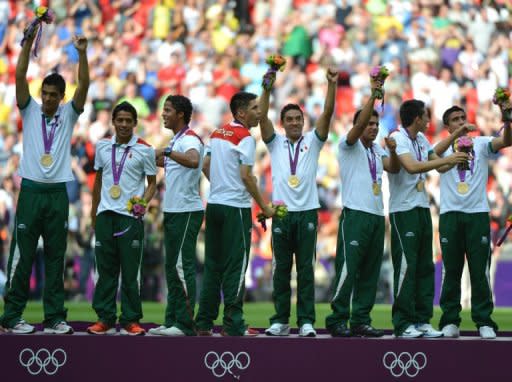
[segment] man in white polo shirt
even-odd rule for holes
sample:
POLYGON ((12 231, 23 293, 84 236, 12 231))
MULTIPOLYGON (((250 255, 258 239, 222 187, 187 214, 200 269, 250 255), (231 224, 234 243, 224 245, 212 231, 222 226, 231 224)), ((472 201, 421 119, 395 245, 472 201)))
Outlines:
POLYGON ((64 307, 63 271, 67 240, 67 231, 69 204, 65 183, 74 179, 71 168, 70 146, 74 126, 85 104, 89 85, 89 71, 86 53, 87 41, 84 37, 73 37, 73 44, 79 54, 78 75, 78 84, 71 102, 61 105, 65 92, 66 83, 62 76, 56 73, 49 74, 42 82, 41 96, 42 104, 37 103, 30 95, 26 75, 29 63, 30 52, 37 29, 27 38, 21 50, 16 69, 16 100, 23 120, 23 153, 20 164, 19 173, 22 179, 7 270, 7 279, 4 313, 0 318, 0 325, 10 332, 20 334, 33 333, 36 329, 21 318, 29 296, 29 281, 39 237, 42 236, 44 244, 45 282, 43 297, 45 333, 62 334, 70 334, 74 331, 66 322, 67 311, 64 307))
POLYGON ((95 252, 97 279, 92 306, 98 317, 98 321, 86 330, 91 334, 110 334, 115 332, 116 314, 116 299, 119 278, 121 274, 121 315, 119 319, 122 328, 120 334, 136 336, 146 334, 139 324, 142 314, 142 309, 140 297, 140 286, 144 236, 143 218, 135 218, 127 209, 127 203, 133 196, 139 196, 149 203, 156 190, 156 166, 154 148, 133 133, 137 123, 137 112, 129 102, 123 102, 114 107, 112 119, 116 134, 111 138, 99 141, 96 147, 95 162, 96 176, 94 185, 91 215, 92 225, 96 232, 95 252))
POLYGON ((210 181, 210 192, 206 209, 205 258, 203 282, 196 322, 199 335, 212 335, 213 321, 218 317, 221 287, 224 300, 223 334, 230 336, 249 336, 258 335, 257 331, 247 328, 243 316, 243 302, 245 290, 245 275, 249 259, 252 226, 251 213, 251 196, 267 217, 273 216, 276 210, 265 204, 258 188, 256 179, 252 172, 255 159, 255 141, 248 129, 257 126, 261 114, 256 94, 240 92, 231 97, 230 106, 234 121, 214 131, 211 135, 203 169, 210 181))
POLYGON ((404 338, 425 337, 440 337, 443 333, 433 329, 430 323, 433 313, 434 283, 434 268, 432 254, 432 242, 433 238, 432 225, 428 196, 425 188, 426 172, 436 168, 440 172, 446 172, 455 165, 466 161, 468 157, 466 153, 455 153, 445 158, 439 158, 423 133, 426 129, 429 122, 429 115, 423 102, 414 99, 403 102, 399 110, 402 126, 390 134, 397 144, 396 152, 402 167, 397 174, 389 174, 390 196, 391 247, 394 272, 394 301, 392 309, 392 319, 395 336, 404 338))
POLYGON ((374 142, 378 133, 379 115, 374 109, 377 89, 382 87, 382 82, 371 79, 372 92, 368 102, 354 115, 353 128, 340 140, 339 149, 340 175, 342 183, 343 212, 340 218, 336 254, 336 273, 334 295, 331 302, 332 314, 326 317, 326 328, 333 337, 361 336, 366 337, 380 337, 384 335, 383 330, 375 329, 371 324, 370 312, 374 306, 384 247, 385 220, 382 193, 382 176, 383 170, 396 173, 400 170, 400 163, 395 151, 396 147, 394 140, 386 138, 389 154, 378 144, 374 142), (346 324, 350 319, 350 331, 346 324))
POLYGON ((472 151, 469 165, 464 168, 454 168, 441 175, 440 244, 442 249, 443 265, 445 270, 440 301, 440 305, 443 312, 439 325, 445 337, 459 337, 461 285, 461 278, 465 257, 467 258, 471 280, 472 300, 471 308, 472 318, 476 325, 482 338, 491 339, 496 337, 497 324, 492 320, 493 303, 489 277, 489 269, 491 257, 491 246, 489 208, 486 189, 488 178, 489 160, 496 158, 497 151, 511 145, 512 141, 510 123, 506 121, 503 136, 497 137, 477 137, 471 138, 466 135, 470 128, 467 123, 465 110, 458 106, 453 106, 443 113, 443 123, 451 134, 449 140, 441 142, 435 146, 436 153, 442 157, 454 153, 454 145, 460 137, 465 137, 472 142, 472 151))
POLYGON ((169 95, 164 104, 162 116, 165 129, 171 129, 175 135, 166 149, 157 150, 157 165, 165 168, 165 190, 163 206, 164 216, 164 239, 166 255, 165 269, 167 282, 168 294, 164 325, 149 330, 150 334, 174 336, 196 335, 194 316, 196 293, 196 249, 197 237, 204 217, 204 208, 199 192, 199 188, 203 159, 204 146, 202 140, 189 126, 193 109, 190 99, 181 95, 169 95))
POLYGON ((264 332, 271 336, 287 336, 290 330, 289 323, 291 304, 291 291, 290 280, 294 253, 297 271, 297 321, 300 336, 315 337, 317 333, 313 327, 315 320, 314 275, 319 201, 316 181, 319 153, 328 136, 331 119, 334 109, 338 72, 328 68, 326 75, 328 86, 323 111, 317 122, 317 127, 303 135, 304 117, 300 105, 288 104, 281 110, 281 121, 286 135, 277 134, 268 116, 270 89, 264 88, 260 100, 262 114, 260 125, 262 138, 270 152, 271 158, 273 192, 272 199, 281 200, 288 206, 288 215, 282 219, 275 219, 272 223, 273 277, 273 299, 276 312, 270 319, 271 326, 264 332))

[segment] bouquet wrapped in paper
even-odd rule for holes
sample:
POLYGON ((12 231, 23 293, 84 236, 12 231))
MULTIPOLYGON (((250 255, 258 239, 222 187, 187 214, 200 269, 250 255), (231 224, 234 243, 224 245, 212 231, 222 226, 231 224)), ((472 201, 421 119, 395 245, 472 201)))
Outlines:
MULTIPOLYGON (((384 66, 374 66, 370 72, 370 77, 374 80, 381 81, 383 86, 385 80, 389 75, 389 70, 384 66)), ((383 88, 374 89, 376 97, 378 99, 384 100, 384 92, 383 88)))
POLYGON ((494 94, 493 99, 493 103, 499 106, 501 110, 502 114, 502 118, 503 122, 512 122, 512 106, 510 100, 511 93, 510 93, 509 89, 503 88, 497 88, 494 94))
MULTIPOLYGON (((288 213, 288 210, 286 205, 283 201, 279 200, 278 200, 268 204, 271 208, 275 208, 276 212, 274 216, 279 219, 285 218, 288 213)), ((267 218, 262 212, 257 215, 257 219, 260 223, 264 231, 266 231, 267 230, 266 221, 267 218)))
POLYGON ((36 17, 29 25, 24 31, 24 36, 21 42, 21 46, 23 46, 27 39, 34 34, 37 28, 38 28, 35 42, 33 50, 34 57, 37 57, 37 53, 39 46, 42 33, 42 23, 50 24, 54 22, 55 18, 55 13, 50 9, 44 6, 40 6, 36 8, 35 13, 36 17))
MULTIPOLYGON (((455 141, 454 146, 454 151, 467 153, 470 158, 473 156, 473 142, 471 138, 467 136, 462 136, 455 141)), ((458 170, 463 171, 470 170, 470 166, 468 162, 464 162, 457 165, 458 170)))
POLYGON ((132 196, 127 203, 127 209, 134 217, 138 218, 142 218, 146 212, 147 204, 148 204, 146 200, 145 199, 138 196, 132 196))
POLYGON ((266 62, 269 66, 269 68, 263 77, 262 86, 265 90, 270 90, 272 87, 275 81, 277 71, 283 71, 286 64, 286 60, 283 56, 279 55, 271 55, 267 57, 266 62))

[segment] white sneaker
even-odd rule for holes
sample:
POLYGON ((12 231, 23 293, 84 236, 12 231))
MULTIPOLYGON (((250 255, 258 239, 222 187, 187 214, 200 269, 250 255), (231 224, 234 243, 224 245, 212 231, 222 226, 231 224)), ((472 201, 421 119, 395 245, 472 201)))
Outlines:
POLYGON ((411 325, 405 329, 400 335, 399 335, 395 337, 402 338, 418 338, 423 336, 424 334, 424 332, 417 330, 414 325, 411 325))
POLYGON ((496 338, 496 334, 493 328, 489 326, 481 326, 479 329, 480 337, 483 339, 494 339, 496 338))
POLYGON ((269 328, 265 330, 265 334, 268 336, 289 336, 290 330, 289 324, 273 323, 269 328))
POLYGON ((458 327, 454 324, 447 324, 449 325, 445 325, 442 329, 442 332, 444 336, 444 337, 451 338, 458 338, 460 335, 460 331, 458 327))
POLYGON ((160 326, 155 328, 153 328, 149 329, 148 333, 152 335, 162 335, 161 331, 165 329, 167 329, 167 327, 163 325, 160 326))
POLYGON ((165 328, 160 330, 159 335, 166 336, 186 336, 186 334, 180 329, 174 326, 171 327, 167 328, 165 328))
POLYGON ((316 332, 312 325, 310 323, 306 323, 301 326, 299 330, 299 336, 304 337, 316 337, 316 332))
POLYGON ((51 327, 47 327, 44 329, 44 333, 53 334, 73 334, 73 328, 66 323, 65 321, 62 321, 55 324, 55 325, 51 327))
POLYGON ((10 328, 4 328, 7 332, 15 334, 30 334, 35 332, 36 331, 35 327, 27 323, 22 319, 18 321, 18 322, 14 327, 10 328))
POLYGON ((421 324, 417 324, 416 327, 417 330, 423 333, 423 337, 426 338, 438 338, 443 336, 443 332, 434 329, 431 324, 425 323, 421 324))

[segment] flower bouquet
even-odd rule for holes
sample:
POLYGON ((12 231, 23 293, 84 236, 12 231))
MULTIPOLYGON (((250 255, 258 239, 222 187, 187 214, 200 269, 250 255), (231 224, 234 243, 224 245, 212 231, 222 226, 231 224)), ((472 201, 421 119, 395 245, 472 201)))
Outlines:
POLYGON ((50 24, 54 22, 55 18, 55 13, 47 7, 43 6, 38 6, 35 11, 36 17, 29 25, 24 31, 24 35, 20 45, 23 46, 26 41, 29 37, 33 35, 38 26, 40 26, 37 32, 35 44, 33 50, 33 54, 36 58, 42 33, 42 23, 50 24))
POLYGON ((512 229, 512 215, 511 215, 507 218, 507 222, 508 224, 503 234, 499 239, 496 244, 499 247, 504 242, 507 237, 509 233, 512 229))
POLYGON ((279 55, 271 55, 266 59, 266 63, 270 66, 269 68, 263 77, 262 86, 265 90, 269 91, 272 87, 275 81, 277 71, 283 71, 286 64, 286 60, 283 56, 279 55))
POLYGON ((502 114, 502 122, 512 122, 512 106, 510 102, 510 98, 511 94, 509 89, 503 88, 497 88, 494 94, 493 99, 493 103, 499 106, 501 110, 502 114))
MULTIPOLYGON (((385 80, 389 75, 389 70, 384 66, 374 66, 370 72, 370 76, 373 80, 377 81, 381 81, 383 86, 385 80)), ((383 100, 384 98, 384 90, 382 87, 374 90, 376 98, 379 99, 383 100)))
MULTIPOLYGON (((473 151, 473 142, 471 138, 467 136, 462 136, 455 141, 454 146, 454 151, 467 153, 470 158, 472 157, 473 151)), ((468 162, 466 160, 466 162, 458 164, 457 167, 459 171, 463 171, 470 170, 470 167, 468 162)))
MULTIPOLYGON (((276 211, 275 216, 279 219, 285 218, 288 213, 288 211, 287 207, 283 201, 279 200, 278 200, 268 204, 271 208, 275 208, 276 211)), ((267 217, 261 212, 257 215, 257 220, 261 225, 264 231, 268 230, 267 229, 266 222, 267 217)))
POLYGON ((127 210, 136 218, 142 218, 146 212, 147 205, 148 203, 145 199, 138 196, 132 196, 127 203, 127 210))

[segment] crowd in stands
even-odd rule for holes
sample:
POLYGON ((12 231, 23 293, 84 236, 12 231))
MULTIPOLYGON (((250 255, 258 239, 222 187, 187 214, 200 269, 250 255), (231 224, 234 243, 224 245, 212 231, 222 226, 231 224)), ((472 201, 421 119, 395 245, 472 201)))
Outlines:
MULTIPOLYGON (((446 135, 441 119, 443 112, 455 103, 466 109, 469 122, 477 126, 479 135, 495 135, 501 126, 499 109, 491 103, 497 86, 511 88, 512 59, 512 8, 507 0, 486 1, 482 0, 240 0, 49 0, 17 1, 0 1, 0 222, 0 277, 5 268, 20 182, 18 171, 23 135, 20 115, 15 103, 15 68, 24 29, 33 18, 35 5, 47 5, 57 13, 56 23, 44 26, 39 55, 31 60, 28 75, 31 95, 39 94, 42 79, 51 71, 58 71, 66 79, 68 98, 74 93, 78 57, 70 39, 74 34, 84 34, 89 40, 88 52, 91 82, 85 109, 75 128, 72 149, 74 181, 69 183, 70 213, 66 289, 71 297, 82 297, 90 293, 88 283, 94 262, 93 235, 90 226, 91 192, 95 174, 93 169, 95 146, 99 139, 112 134, 111 117, 112 106, 125 99, 136 107, 139 117, 137 133, 156 148, 166 147, 171 135, 161 127, 161 102, 168 94, 182 94, 192 99, 194 110, 191 126, 206 142, 213 129, 231 120, 228 101, 239 89, 261 94, 261 79, 267 68, 265 57, 278 51, 289 59, 286 69, 277 76, 270 112, 271 119, 277 123, 279 109, 289 102, 301 104, 307 115, 306 130, 314 124, 321 113, 326 88, 325 69, 334 65, 341 72, 338 84, 334 126, 320 157, 317 179, 321 205, 317 250, 317 301, 328 300, 330 293, 341 203, 337 151, 338 139, 351 127, 353 115, 370 94, 369 71, 375 65, 385 65, 391 73, 385 84, 384 105, 379 106, 381 139, 398 126, 398 107, 404 100, 415 98, 424 101, 430 111, 431 121, 427 134, 433 144, 446 135)), ((161 300, 164 289, 162 213, 163 175, 158 175, 159 193, 152 201, 146 219, 143 299, 161 300)), ((488 188, 493 234, 496 239, 512 209, 512 149, 507 149, 491 166, 488 188)), ((252 261, 246 282, 252 298, 268 300, 271 292, 270 231, 264 232, 254 218, 252 261)), ((254 171, 269 201, 271 188, 270 158, 256 128, 252 130, 258 141, 258 158, 254 171)), ((429 172, 427 187, 430 197, 435 233, 439 204, 439 178, 436 172, 429 172)), ((383 265, 383 276, 378 301, 390 301, 391 266, 388 258, 383 265)), ((201 233, 198 245, 198 268, 203 260, 201 233)), ((40 277, 34 277, 34 297, 40 292, 40 277)), ((208 192, 208 183, 205 178, 202 184, 203 196, 208 192)), ((437 261, 440 256, 437 236, 434 240, 437 261)))

